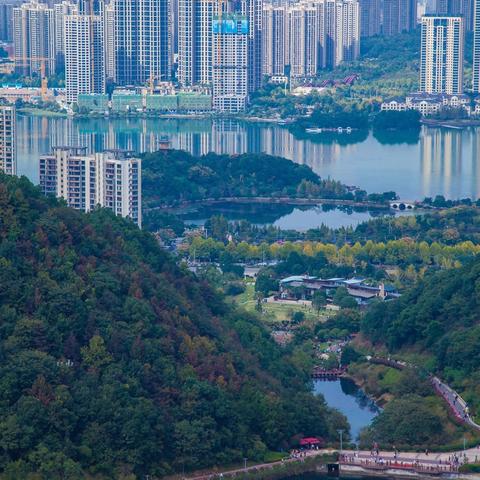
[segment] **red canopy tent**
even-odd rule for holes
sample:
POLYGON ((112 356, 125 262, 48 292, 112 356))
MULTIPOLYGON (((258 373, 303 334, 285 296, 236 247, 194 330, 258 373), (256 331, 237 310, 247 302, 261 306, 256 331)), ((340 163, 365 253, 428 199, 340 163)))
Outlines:
POLYGON ((305 446, 319 445, 323 444, 323 440, 320 439, 316 437, 309 437, 305 438, 302 438, 300 441, 300 446, 306 447, 305 446))

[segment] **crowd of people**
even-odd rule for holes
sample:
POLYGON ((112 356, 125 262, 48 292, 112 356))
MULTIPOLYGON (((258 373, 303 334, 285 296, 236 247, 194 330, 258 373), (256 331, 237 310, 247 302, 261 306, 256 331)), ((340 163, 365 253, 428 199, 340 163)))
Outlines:
POLYGON ((340 464, 357 465, 367 468, 388 470, 386 469, 400 469, 427 472, 451 472, 458 471, 460 464, 459 456, 454 455, 445 460, 430 460, 426 461, 421 459, 399 458, 396 451, 393 457, 382 457, 378 451, 372 451, 370 456, 355 453, 343 454, 340 457, 340 464))

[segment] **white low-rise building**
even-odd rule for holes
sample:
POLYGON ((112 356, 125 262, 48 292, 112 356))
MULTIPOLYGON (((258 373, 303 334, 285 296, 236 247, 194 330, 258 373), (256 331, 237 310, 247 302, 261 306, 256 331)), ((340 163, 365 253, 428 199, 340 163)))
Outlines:
POLYGON ((426 116, 434 114, 445 108, 464 108, 470 116, 471 110, 470 99, 467 95, 461 94, 456 95, 419 93, 415 92, 407 95, 405 99, 397 98, 388 99, 381 104, 381 111, 397 111, 416 110, 420 112, 422 116, 426 116))

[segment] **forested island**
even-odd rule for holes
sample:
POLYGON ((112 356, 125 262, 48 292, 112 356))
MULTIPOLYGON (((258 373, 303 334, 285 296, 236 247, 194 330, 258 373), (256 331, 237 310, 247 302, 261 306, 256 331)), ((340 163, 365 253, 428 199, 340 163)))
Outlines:
POLYGON ((146 154, 143 158, 143 189, 144 203, 147 207, 163 205, 173 205, 185 202, 199 201, 218 198, 241 197, 287 197, 314 196, 318 198, 337 198, 354 199, 354 195, 348 191, 347 187, 338 182, 328 179, 322 179, 306 166, 296 164, 287 159, 262 154, 220 155, 212 153, 202 156, 196 157, 184 151, 176 150, 167 150, 146 154))
POLYGON ((141 478, 146 474, 156 477, 172 473, 249 459, 263 461, 273 452, 293 446, 302 435, 317 435, 327 440, 337 437, 336 428, 346 428, 345 418, 327 407, 321 397, 313 397, 308 387, 309 365, 300 362, 296 345, 282 352, 258 318, 229 304, 207 284, 181 268, 159 247, 153 235, 140 231, 134 224, 101 209, 87 215, 63 206, 62 202, 46 198, 27 179, 1 176, 0 181, 0 292, 1 332, 0 401, 0 478, 116 478, 141 478))

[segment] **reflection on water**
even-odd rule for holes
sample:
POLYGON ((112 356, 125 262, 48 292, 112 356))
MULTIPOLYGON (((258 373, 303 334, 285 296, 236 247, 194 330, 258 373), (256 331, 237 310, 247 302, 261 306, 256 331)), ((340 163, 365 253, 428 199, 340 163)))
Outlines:
POLYGON ((305 206, 297 206, 281 204, 247 204, 222 203, 211 206, 201 206, 194 210, 190 209, 176 212, 187 225, 201 226, 214 215, 222 215, 229 221, 245 220, 257 226, 273 225, 283 230, 294 230, 302 232, 311 229, 319 228, 324 225, 330 228, 352 227, 376 217, 385 216, 406 215, 413 214, 413 212, 392 212, 388 210, 368 210, 364 208, 336 207, 329 205, 305 206))
POLYGON ((403 198, 409 200, 442 194, 450 198, 469 197, 476 198, 480 197, 480 127, 461 130, 423 127, 419 135, 402 133, 374 134, 363 132, 344 134, 295 135, 284 127, 259 124, 244 123, 232 120, 126 119, 80 119, 19 116, 17 126, 18 160, 18 172, 29 176, 33 181, 38 182, 38 156, 50 151, 53 145, 82 145, 93 151, 109 148, 125 148, 140 152, 157 150, 161 141, 167 136, 173 148, 184 149, 196 155, 212 152, 232 154, 248 152, 262 152, 285 157, 298 163, 308 165, 324 178, 328 177, 374 192, 394 190, 403 198))
POLYGON ((351 430, 350 432, 352 440, 356 440, 361 430, 369 425, 375 416, 379 413, 379 409, 375 403, 365 395, 363 391, 356 386, 354 382, 348 379, 342 378, 335 381, 324 381, 318 380, 314 382, 314 390, 316 394, 322 394, 329 406, 337 409, 346 416, 350 424, 351 430))

